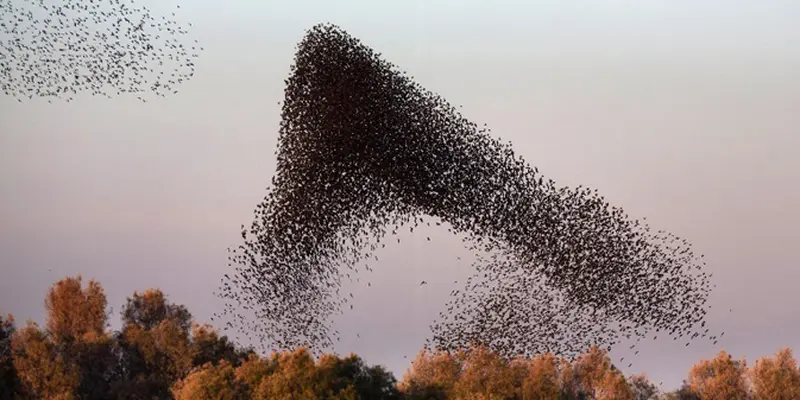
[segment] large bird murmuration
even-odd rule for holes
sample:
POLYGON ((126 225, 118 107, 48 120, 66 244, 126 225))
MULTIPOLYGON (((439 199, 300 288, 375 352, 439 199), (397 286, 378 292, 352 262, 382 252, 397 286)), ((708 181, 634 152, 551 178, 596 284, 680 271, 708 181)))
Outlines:
POLYGON ((687 242, 663 231, 656 232, 607 203, 595 190, 560 188, 515 154, 511 146, 491 137, 488 131, 466 120, 440 96, 426 91, 347 33, 332 25, 316 25, 299 44, 285 92, 279 136, 277 170, 268 193, 256 209, 253 224, 242 232, 244 242, 230 256, 235 268, 224 281, 220 295, 229 301, 224 314, 235 316, 242 305, 254 314, 254 320, 238 316, 241 333, 257 333, 260 339, 282 347, 307 346, 317 350, 331 346, 340 334, 330 328, 332 316, 343 311, 351 298, 339 292, 343 278, 353 279, 389 232, 418 225, 424 215, 450 223, 453 232, 464 235, 472 250, 481 255, 474 276, 452 297, 448 312, 432 325, 432 344, 439 349, 453 349, 480 342, 505 355, 546 352, 575 354, 590 344, 610 345, 654 330, 692 339, 710 336, 707 331, 696 331, 708 310, 709 276, 687 242))

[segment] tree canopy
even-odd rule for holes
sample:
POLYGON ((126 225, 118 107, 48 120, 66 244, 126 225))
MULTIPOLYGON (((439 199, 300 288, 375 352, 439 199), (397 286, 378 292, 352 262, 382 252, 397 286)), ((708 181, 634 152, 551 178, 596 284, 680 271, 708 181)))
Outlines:
POLYGON ((102 286, 94 280, 86 282, 80 276, 65 278, 55 283, 45 295, 46 318, 43 327, 31 320, 18 328, 13 316, 0 316, 0 399, 258 399, 406 399, 511 400, 602 399, 639 400, 800 399, 800 369, 790 349, 781 349, 774 355, 756 360, 752 367, 722 351, 710 360, 702 360, 691 368, 683 385, 679 390, 663 394, 643 373, 626 377, 613 363, 605 349, 594 345, 573 360, 546 354, 509 358, 478 345, 456 351, 423 350, 416 356, 400 382, 382 366, 368 364, 357 355, 323 354, 315 358, 306 347, 263 355, 237 345, 210 325, 196 321, 185 306, 170 302, 164 293, 155 288, 133 293, 122 307, 120 331, 108 331, 107 300, 102 286))

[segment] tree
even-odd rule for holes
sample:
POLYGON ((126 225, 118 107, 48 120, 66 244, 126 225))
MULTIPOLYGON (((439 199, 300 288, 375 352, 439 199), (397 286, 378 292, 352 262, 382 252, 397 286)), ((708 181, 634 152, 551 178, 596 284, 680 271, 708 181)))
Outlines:
POLYGON ((41 330, 37 324, 29 323, 12 342, 14 363, 23 384, 24 391, 35 397, 70 396, 86 399, 98 399, 109 398, 111 383, 115 378, 117 362, 113 340, 105 331, 107 320, 106 308, 107 300, 101 285, 93 279, 83 288, 81 276, 64 278, 51 286, 45 298, 46 320, 46 330, 41 330))
POLYGON ((192 316, 185 306, 171 303, 167 301, 166 297, 162 291, 158 289, 149 289, 142 293, 134 292, 133 296, 128 298, 126 304, 123 308, 122 313, 123 326, 134 325, 144 330, 148 330, 156 328, 160 323, 166 320, 172 320, 183 330, 188 333, 192 325, 192 316))
POLYGON ((47 316, 46 327, 54 342, 67 344, 80 340, 90 340, 101 337, 105 334, 105 329, 107 325, 107 316, 106 312, 107 300, 101 285, 97 281, 91 280, 86 288, 82 288, 81 275, 74 278, 69 277, 56 282, 48 291, 45 301, 47 316))
POLYGON ((213 364, 222 361, 226 361, 235 367, 241 364, 242 361, 246 359, 246 351, 240 350, 229 340, 227 336, 219 336, 216 330, 210 324, 199 324, 195 323, 192 327, 191 336, 191 342, 193 360, 192 365, 196 367, 204 365, 209 362, 213 364))
POLYGON ((170 387, 178 380, 184 377, 192 367, 192 357, 188 335, 181 327, 177 321, 171 320, 164 320, 157 326, 149 330, 143 329, 135 325, 130 325, 117 337, 123 350, 125 373, 123 378, 117 385, 116 392, 118 396, 125 396, 129 398, 149 397, 156 396, 161 398, 170 396, 170 387))
POLYGON ((518 386, 511 369, 504 359, 494 352, 483 346, 477 346, 468 351, 462 363, 462 370, 458 380, 455 385, 454 392, 458 398, 473 398, 477 396, 487 399, 502 399, 515 397, 518 386))
POLYGON ((580 393, 588 396, 593 399, 623 399, 632 398, 633 394, 624 377, 620 371, 612 365, 610 358, 606 351, 597 346, 592 346, 587 352, 582 355, 575 361, 573 369, 574 379, 579 383, 580 393))
POLYGON ((629 384, 636 400, 649 400, 655 398, 659 391, 655 384, 650 381, 645 374, 639 374, 631 376, 629 384))
POLYGON ((695 392, 693 391, 688 382, 684 381, 679 389, 670 393, 666 393, 662 396, 658 398, 661 400, 701 400, 700 396, 695 392))
POLYGON ((254 399, 279 399, 290 398, 317 399, 321 398, 318 394, 314 384, 316 372, 316 366, 313 358, 307 349, 301 348, 293 352, 286 352, 279 355, 273 355, 273 361, 276 367, 272 373, 264 376, 255 392, 254 399))
POLYGON ((81 276, 64 278, 56 283, 48 290, 45 301, 47 329, 45 334, 52 340, 55 352, 61 356, 78 377, 78 385, 75 389, 75 395, 83 399, 102 399, 111 397, 111 385, 118 377, 118 361, 116 352, 117 348, 112 336, 106 330, 108 317, 107 310, 107 298, 100 283, 91 279, 84 288, 81 276))
POLYGON ((521 391, 523 399, 559 400, 561 396, 559 380, 559 374, 560 360, 551 354, 543 354, 535 357, 525 363, 526 365, 527 374, 523 377, 521 391))
POLYGON ((242 400, 249 399, 250 395, 247 385, 236 379, 236 373, 234 367, 227 361, 223 359, 215 365, 209 362, 194 370, 187 376, 173 384, 172 393, 176 400, 242 400))
POLYGON ((602 349, 596 346, 592 346, 589 351, 581 355, 574 363, 575 372, 582 391, 588 394, 593 398, 597 398, 596 393, 606 374, 611 367, 611 361, 606 352, 602 349))
POLYGON ((624 375, 617 369, 612 366, 604 375, 600 383, 596 389, 596 399, 609 400, 635 400, 635 395, 624 375))
POLYGON ((386 370, 383 366, 375 365, 366 368, 363 374, 356 380, 355 387, 361 398, 369 398, 389 400, 401 398, 401 394, 397 388, 397 381, 395 377, 391 372, 386 370))
POLYGON ((164 398, 171 396, 171 387, 180 379, 184 378, 192 368, 194 358, 189 331, 193 322, 191 315, 186 307, 168 302, 165 295, 159 289, 149 289, 142 293, 134 292, 133 297, 128 298, 122 312, 123 329, 115 336, 120 348, 123 373, 120 379, 115 383, 114 392, 116 398, 149 398, 154 397, 164 398))
MULTIPOLYGON (((65 278, 52 285, 45 298, 46 316, 45 330, 31 321, 23 328, 15 331, 12 317, 0 321, 0 398, 6 398, 109 399, 171 398, 173 384, 184 379, 194 366, 228 364, 232 370, 253 351, 240 350, 224 336, 219 336, 211 326, 194 324, 190 335, 189 329, 194 323, 186 307, 169 303, 161 290, 149 290, 129 298, 122 312, 123 329, 115 334, 107 331, 106 299, 102 286, 93 280, 84 285, 80 276, 65 278)), ((223 374, 230 372, 224 367, 219 367, 223 374)), ((244 383, 236 384, 246 388, 244 383)))
POLYGON ((703 400, 728 400, 747 399, 749 395, 746 379, 746 360, 733 360, 730 354, 722 350, 711 360, 704 360, 692 367, 688 382, 693 392, 697 393, 703 400))
POLYGON ((268 375, 274 372, 277 368, 277 359, 268 359, 260 357, 255 354, 250 354, 246 361, 245 361, 237 368, 235 372, 237 380, 243 383, 247 386, 251 393, 255 393, 263 379, 268 375))
POLYGON ((24 394, 34 398, 55 398, 67 400, 75 398, 75 393, 79 384, 79 376, 76 370, 56 350, 56 346, 47 334, 41 330, 37 324, 29 321, 27 326, 15 332, 12 341, 12 349, 13 363, 22 384, 24 394))
POLYGON ((750 377, 753 384, 754 395, 755 399, 762 400, 783 400, 796 399, 800 398, 800 371, 790 349, 786 348, 778 351, 774 357, 765 357, 756 361, 750 372, 750 377))
POLYGON ((408 399, 445 399, 453 393, 454 386, 458 382, 462 368, 462 354, 456 354, 448 352, 423 350, 417 356, 398 387, 408 399))
POLYGON ((560 369, 559 379, 560 397, 563 399, 567 399, 571 400, 576 399, 582 399, 586 397, 582 388, 581 380, 575 365, 571 362, 565 359, 561 359, 559 363, 561 368, 560 369))
POLYGON ((359 356, 352 354, 344 358, 331 354, 321 355, 317 363, 316 392, 327 397, 335 396, 346 397, 352 393, 358 398, 383 399, 394 399, 399 397, 399 393, 396 387, 396 382, 392 374, 379 366, 367 366, 359 356))
POLYGON ((10 313, 5 319, 0 314, 0 399, 11 399, 15 394, 19 392, 21 388, 17 372, 13 364, 12 349, 12 339, 15 331, 14 318, 10 313))
POLYGON ((322 354, 317 361, 305 347, 264 357, 238 347, 210 325, 194 323, 186 307, 169 303, 162 291, 152 289, 129 298, 122 312, 123 328, 115 334, 106 331, 106 299, 102 287, 94 280, 83 286, 80 276, 57 281, 47 292, 45 330, 30 320, 24 328, 16 329, 13 316, 0 317, 0 398, 17 400, 38 398, 66 400, 73 399, 256 399, 289 398, 346 400, 367 399, 456 399, 461 400, 528 399, 681 400, 800 399, 800 370, 790 349, 781 349, 774 356, 761 358, 748 370, 745 360, 735 360, 723 350, 711 360, 704 360, 693 366, 687 379, 679 390, 656 397, 658 390, 643 374, 626 378, 612 363, 606 351, 594 346, 572 362, 549 354, 507 360, 486 347, 478 346, 455 353, 423 350, 418 355, 400 383, 381 366, 369 366, 357 355, 322 354))
POLYGON ((74 343, 66 352, 68 361, 80 373, 80 380, 76 393, 80 399, 105 399, 113 397, 112 389, 114 382, 118 381, 121 376, 119 360, 119 347, 111 334, 105 332, 102 336, 95 338, 74 343))

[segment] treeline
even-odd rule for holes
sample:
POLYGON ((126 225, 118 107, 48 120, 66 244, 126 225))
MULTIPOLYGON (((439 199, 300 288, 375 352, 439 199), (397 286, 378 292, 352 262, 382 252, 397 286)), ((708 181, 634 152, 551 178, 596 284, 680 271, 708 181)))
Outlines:
POLYGON ((169 302, 160 290, 152 289, 129 296, 121 312, 122 326, 121 331, 109 332, 106 296, 101 285, 92 280, 84 286, 80 277, 62 279, 50 288, 45 298, 46 320, 44 328, 30 321, 24 327, 16 327, 13 316, 0 317, 0 399, 341 399, 636 399, 762 399, 779 400, 800 399, 800 371, 790 350, 784 349, 773 356, 759 359, 752 367, 722 351, 712 360, 701 361, 692 368, 681 389, 664 394, 644 375, 626 376, 614 366, 606 352, 596 346, 572 361, 548 355, 507 360, 484 348, 478 347, 454 353, 421 351, 400 382, 381 366, 370 366, 355 354, 344 357, 329 354, 316 358, 304 349, 262 356, 252 350, 239 347, 209 325, 195 322, 186 307, 169 302))

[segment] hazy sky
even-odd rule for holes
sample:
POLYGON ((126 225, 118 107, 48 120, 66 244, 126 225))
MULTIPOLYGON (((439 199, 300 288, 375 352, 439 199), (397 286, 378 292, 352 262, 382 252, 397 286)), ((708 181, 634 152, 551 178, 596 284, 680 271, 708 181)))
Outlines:
MULTIPOLYGON (((800 1, 505 2, 440 1, 436 7, 424 1, 193 1, 184 3, 180 9, 205 47, 194 78, 175 96, 143 104, 132 98, 103 99, 84 96, 69 104, 0 99, 0 311, 42 321, 44 292, 58 278, 78 274, 101 281, 117 316, 124 299, 134 291, 157 286, 204 321, 222 305, 212 294, 226 268, 226 247, 238 244, 239 225, 249 223, 272 175, 283 86, 296 45, 306 29, 320 22, 335 22, 454 105, 463 105, 462 114, 477 123, 488 123, 494 134, 513 142, 517 151, 560 185, 591 185, 634 217, 646 216, 652 225, 690 239, 716 276, 709 324, 727 333, 717 347, 699 341, 686 348, 682 342, 648 340, 627 373, 645 371, 667 389, 676 388, 694 362, 724 349, 749 361, 788 345, 800 351, 800 310, 796 301, 800 269, 800 134, 800 1)), ((401 378, 410 360, 420 348, 456 277, 470 273, 456 258, 467 253, 443 228, 426 241, 424 231, 386 249, 368 287, 355 287, 355 310, 340 319, 345 333, 338 352, 356 351, 369 363, 385 364, 401 378)), ((158 12, 174 9, 176 0, 139 0, 158 12)), ((613 351, 615 361, 626 354, 626 345, 613 351)))

